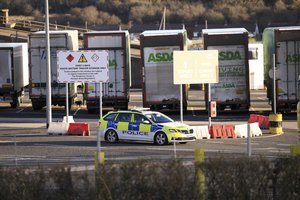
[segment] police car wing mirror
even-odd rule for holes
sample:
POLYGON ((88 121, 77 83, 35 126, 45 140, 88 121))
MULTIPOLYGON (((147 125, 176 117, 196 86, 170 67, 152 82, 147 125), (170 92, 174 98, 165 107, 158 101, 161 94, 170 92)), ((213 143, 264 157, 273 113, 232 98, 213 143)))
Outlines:
POLYGON ((148 120, 143 121, 143 124, 150 124, 152 123, 148 120))

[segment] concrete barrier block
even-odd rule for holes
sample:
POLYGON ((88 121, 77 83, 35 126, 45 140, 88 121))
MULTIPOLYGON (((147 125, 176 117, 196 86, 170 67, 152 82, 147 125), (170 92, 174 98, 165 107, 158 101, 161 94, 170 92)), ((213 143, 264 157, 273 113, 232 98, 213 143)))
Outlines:
POLYGON ((66 135, 68 131, 69 125, 67 123, 63 122, 51 122, 49 126, 47 131, 48 135, 66 135))
POLYGON ((196 137, 196 139, 210 139, 211 135, 210 137, 208 126, 204 126, 206 125, 202 126, 193 126, 194 133, 196 137))
POLYGON ((235 125, 235 133, 238 138, 245 138, 249 137, 247 135, 247 124, 238 124, 240 125, 235 125))
POLYGON ((251 137, 255 137, 260 136, 262 135, 262 131, 261 130, 258 122, 254 122, 256 123, 250 123, 250 131, 251 137))
MULTIPOLYGON (((73 120, 73 116, 68 116, 68 123, 75 123, 74 118, 73 120)), ((63 122, 66 123, 67 123, 67 118, 65 115, 63 118, 63 122)))

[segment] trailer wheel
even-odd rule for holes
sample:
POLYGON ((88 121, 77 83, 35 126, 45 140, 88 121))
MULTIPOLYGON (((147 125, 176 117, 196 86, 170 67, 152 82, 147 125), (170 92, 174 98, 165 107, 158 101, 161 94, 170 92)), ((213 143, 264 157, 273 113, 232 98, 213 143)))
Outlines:
POLYGON ((12 100, 14 101, 11 103, 10 102, 11 108, 16 108, 20 106, 20 103, 21 99, 22 98, 18 97, 12 100))
POLYGON ((40 103, 36 103, 32 102, 32 106, 33 110, 38 111, 36 110, 41 110, 42 108, 41 104, 40 103))

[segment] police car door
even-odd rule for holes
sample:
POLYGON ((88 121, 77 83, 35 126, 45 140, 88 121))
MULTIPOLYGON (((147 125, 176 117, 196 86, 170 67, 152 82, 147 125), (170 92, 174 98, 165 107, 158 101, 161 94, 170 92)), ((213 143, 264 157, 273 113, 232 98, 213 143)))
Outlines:
POLYGON ((130 113, 119 113, 115 121, 117 129, 117 131, 119 139, 124 139, 128 140, 133 139, 132 136, 131 132, 129 130, 129 124, 131 121, 132 114, 130 113))
POLYGON ((145 116, 141 114, 135 113, 133 117, 133 122, 130 123, 129 128, 133 133, 133 137, 137 140, 150 141, 152 141, 151 134, 151 123, 145 116))

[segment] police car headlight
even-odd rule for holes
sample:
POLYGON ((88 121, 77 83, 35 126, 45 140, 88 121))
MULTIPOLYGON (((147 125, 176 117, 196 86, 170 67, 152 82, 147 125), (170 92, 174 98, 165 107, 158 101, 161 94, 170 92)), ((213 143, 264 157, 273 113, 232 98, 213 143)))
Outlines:
POLYGON ((172 133, 176 133, 178 131, 175 129, 169 129, 169 132, 172 133))

